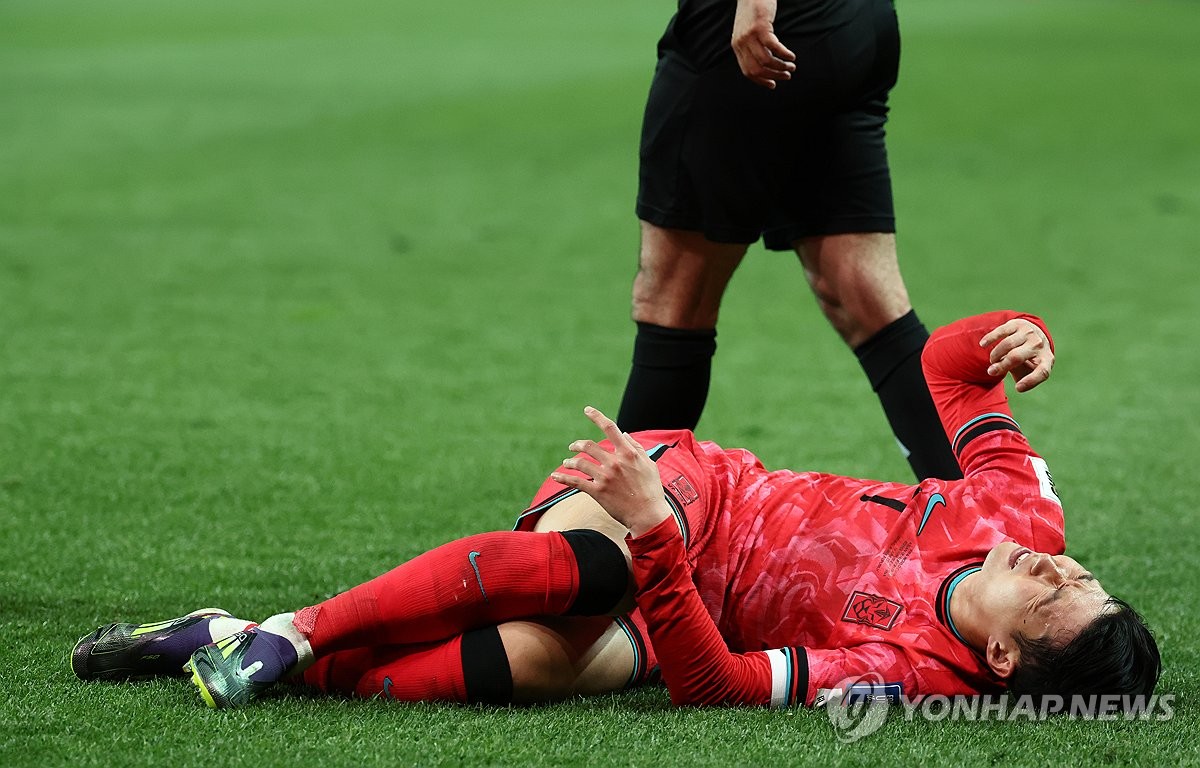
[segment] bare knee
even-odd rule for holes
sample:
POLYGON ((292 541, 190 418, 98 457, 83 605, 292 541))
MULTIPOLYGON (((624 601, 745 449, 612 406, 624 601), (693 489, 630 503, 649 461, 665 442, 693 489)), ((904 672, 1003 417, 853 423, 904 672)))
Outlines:
POLYGON ((620 615, 633 609, 635 603, 633 598, 634 586, 631 565, 631 557, 625 540, 628 530, 605 512, 603 508, 592 498, 584 494, 576 494, 553 505, 540 516, 534 527, 534 531, 594 530, 604 535, 615 543, 624 555, 627 571, 628 587, 625 595, 610 612, 611 615, 620 615))
POLYGON ((500 625, 499 630, 509 662, 513 684, 513 701, 520 704, 557 701, 577 695, 588 695, 618 690, 626 684, 631 676, 635 661, 632 649, 611 620, 603 617, 548 617, 534 621, 513 621, 500 625))

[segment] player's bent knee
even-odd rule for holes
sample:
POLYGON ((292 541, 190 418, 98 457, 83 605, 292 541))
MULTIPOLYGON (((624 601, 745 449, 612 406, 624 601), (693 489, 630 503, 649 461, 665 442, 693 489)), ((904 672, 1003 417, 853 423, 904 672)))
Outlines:
POLYGON ((632 675, 635 659, 632 648, 613 621, 602 618, 555 618, 534 621, 517 621, 504 623, 499 629, 512 677, 512 699, 514 703, 535 703, 557 701, 576 695, 587 695, 615 691, 625 686, 632 675))
MULTIPOLYGON (((585 548, 601 550, 603 557, 605 578, 597 576, 595 581, 600 584, 597 589, 604 589, 609 580, 624 579, 624 592, 616 602, 598 611, 612 615, 622 615, 634 607, 631 557, 624 540, 628 530, 606 513, 595 500, 584 494, 578 494, 557 503, 543 513, 534 526, 534 531, 575 531, 586 530, 601 534, 613 544, 621 557, 623 566, 623 576, 617 576, 617 563, 612 550, 594 541, 585 548)), ((580 561, 580 551, 572 544, 577 560, 580 561)), ((573 614, 583 614, 581 610, 572 610, 573 614)), ((595 610, 594 606, 587 606, 588 610, 595 610)), ((583 558, 589 557, 585 550, 583 558)))
POLYGON ((591 616, 602 615, 612 612, 619 606, 632 588, 629 570, 622 548, 599 531, 588 529, 574 529, 561 532, 575 555, 578 574, 578 587, 577 596, 567 615, 591 616))

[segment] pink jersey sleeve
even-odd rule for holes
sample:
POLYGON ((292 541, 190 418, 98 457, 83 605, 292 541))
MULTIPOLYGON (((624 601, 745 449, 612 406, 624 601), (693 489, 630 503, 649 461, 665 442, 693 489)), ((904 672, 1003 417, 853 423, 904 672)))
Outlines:
POLYGON ((969 477, 1001 457, 981 450, 975 439, 989 432, 1001 430, 1010 431, 1019 435, 1020 431, 1012 415, 1005 391, 1004 378, 988 375, 989 349, 978 346, 980 339, 994 328, 1011 319, 1024 318, 1036 324, 1050 337, 1042 320, 1036 316, 1010 311, 996 311, 962 319, 936 330, 927 342, 922 357, 925 376, 944 428, 965 475, 969 477))
POLYGON ((643 535, 628 540, 633 559, 633 571, 637 586, 636 600, 647 626, 663 677, 674 705, 783 705, 803 703, 807 690, 807 664, 802 648, 738 654, 730 652, 711 617, 707 612, 692 581, 678 527, 669 519, 643 535))

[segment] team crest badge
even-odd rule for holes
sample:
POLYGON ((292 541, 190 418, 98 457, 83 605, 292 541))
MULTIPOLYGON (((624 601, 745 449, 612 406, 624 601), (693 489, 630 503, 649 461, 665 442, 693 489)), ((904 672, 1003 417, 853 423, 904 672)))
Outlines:
POLYGON ((875 595, 856 591, 852 595, 843 614, 842 621, 863 624, 887 631, 891 629, 903 607, 900 603, 875 595))
POLYGON ((699 495, 689 481, 682 474, 668 483, 666 487, 671 490, 681 503, 686 506, 698 500, 699 495))

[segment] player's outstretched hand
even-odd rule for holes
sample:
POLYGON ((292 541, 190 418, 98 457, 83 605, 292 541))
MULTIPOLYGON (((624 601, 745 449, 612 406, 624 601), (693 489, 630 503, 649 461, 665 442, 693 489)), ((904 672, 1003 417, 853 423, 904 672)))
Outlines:
POLYGON ((661 481, 655 464, 644 448, 627 433, 621 431, 614 422, 597 409, 589 406, 584 409, 585 415, 601 430, 614 447, 610 450, 590 439, 575 440, 568 448, 579 455, 563 460, 562 467, 583 473, 584 477, 557 471, 551 474, 552 480, 586 493, 596 501, 615 519, 637 536, 651 529, 671 514, 664 497, 661 481))
POLYGON ((738 0, 733 29, 731 44, 743 74, 754 83, 774 90, 778 81, 789 81, 795 68, 795 54, 782 44, 772 29, 777 9, 777 0, 738 0))
POLYGON ((991 363, 987 371, 989 375, 1001 377, 1008 373, 1012 374, 1018 392, 1026 392, 1047 380, 1051 373, 1054 362, 1054 355, 1049 339, 1040 327, 1027 319, 1018 318, 1006 322, 986 334, 979 342, 981 347, 991 347, 989 358, 991 363))

